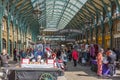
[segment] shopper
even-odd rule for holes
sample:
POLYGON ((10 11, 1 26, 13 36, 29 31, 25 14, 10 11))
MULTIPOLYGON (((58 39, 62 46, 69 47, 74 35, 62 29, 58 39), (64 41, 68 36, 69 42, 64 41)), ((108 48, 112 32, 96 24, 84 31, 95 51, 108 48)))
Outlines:
POLYGON ((66 68, 67 62, 67 56, 65 52, 63 50, 61 53, 61 57, 64 64, 65 69, 66 68))
POLYGON ((58 59, 61 55, 61 52, 59 48, 57 51, 56 57, 57 56, 58 59))
POLYGON ((2 52, 1 56, 0 54, 1 66, 4 67, 8 67, 8 61, 9 57, 5 49, 3 49, 2 52))
POLYGON ((98 76, 102 76, 102 67, 103 55, 102 55, 104 51, 102 48, 101 48, 98 53, 97 56, 97 64, 98 68, 97 69, 97 74, 98 76))
POLYGON ((116 54, 111 50, 109 50, 108 61, 108 65, 110 72, 111 77, 112 76, 116 74, 116 54))
POLYGON ((74 63, 74 67, 76 67, 77 66, 78 54, 77 50, 74 48, 72 52, 72 56, 74 63))
POLYGON ((13 60, 17 62, 17 49, 15 47, 13 51, 13 57, 14 55, 13 60))

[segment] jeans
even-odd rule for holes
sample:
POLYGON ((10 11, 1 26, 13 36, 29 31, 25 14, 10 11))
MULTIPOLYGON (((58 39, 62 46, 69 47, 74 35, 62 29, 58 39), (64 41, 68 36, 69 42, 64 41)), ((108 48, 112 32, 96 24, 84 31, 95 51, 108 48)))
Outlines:
POLYGON ((115 73, 116 75, 116 67, 114 63, 113 64, 109 64, 108 66, 110 70, 110 74, 112 77, 115 73))
POLYGON ((77 65, 77 60, 73 59, 74 63, 74 67, 78 66, 77 65))

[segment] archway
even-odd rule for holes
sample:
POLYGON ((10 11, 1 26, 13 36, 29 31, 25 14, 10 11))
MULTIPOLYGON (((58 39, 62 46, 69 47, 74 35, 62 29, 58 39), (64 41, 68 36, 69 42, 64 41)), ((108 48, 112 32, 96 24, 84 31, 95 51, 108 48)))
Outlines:
POLYGON ((10 56, 12 56, 12 50, 13 50, 12 46, 12 42, 13 41, 9 40, 10 44, 9 43, 10 47, 10 56))
POLYGON ((3 37, 2 39, 2 48, 5 49, 6 49, 6 41, 3 37))
POLYGON ((15 47, 13 48, 16 48, 16 40, 15 43, 15 47))

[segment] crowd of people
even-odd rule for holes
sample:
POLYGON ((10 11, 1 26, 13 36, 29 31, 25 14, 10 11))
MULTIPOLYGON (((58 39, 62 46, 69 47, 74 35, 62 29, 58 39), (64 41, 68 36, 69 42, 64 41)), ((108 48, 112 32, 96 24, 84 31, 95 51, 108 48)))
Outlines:
POLYGON ((107 49, 106 50, 99 46, 100 45, 94 44, 89 44, 91 45, 86 44, 82 44, 79 49, 80 49, 79 52, 79 61, 81 64, 88 65, 92 64, 92 61, 94 64, 96 60, 96 68, 95 66, 93 67, 92 65, 91 69, 97 72, 97 75, 100 76, 106 75, 109 76, 107 75, 114 76, 116 73, 116 62, 120 63, 119 62, 120 56, 120 52, 119 50, 114 48, 112 49, 109 48, 107 49), (105 73, 104 66, 108 69, 105 73))
MULTIPOLYGON (((46 48, 47 49, 43 50, 39 48, 33 48, 35 49, 31 48, 29 48, 25 50, 19 50, 19 51, 16 49, 14 49, 13 54, 13 60, 17 62, 18 61, 19 61, 24 58, 29 58, 31 62, 32 61, 37 61, 39 57, 40 59, 40 56, 42 60, 43 58, 45 62, 47 59, 52 59, 50 58, 55 59, 53 60, 60 62, 58 61, 62 61, 64 65, 65 68, 69 59, 71 61, 72 60, 72 56, 71 51, 72 51, 70 47, 70 49, 64 48, 66 49, 58 48, 54 49, 56 48, 52 49, 46 48)), ((57 64, 58 67, 61 67, 59 66, 61 65, 57 64)))
MULTIPOLYGON (((20 50, 14 49, 13 52, 13 60, 17 62, 24 58, 29 58, 31 62, 32 61, 40 61, 40 59, 42 59, 46 60, 50 58, 55 59, 53 60, 57 61, 57 67, 60 68, 60 66, 59 62, 62 61, 64 65, 64 66, 67 70, 67 62, 73 60, 73 66, 76 67, 78 63, 82 64, 83 65, 89 65, 94 69, 96 69, 97 75, 100 76, 104 75, 103 70, 104 69, 103 64, 107 65, 108 71, 107 75, 111 75, 112 76, 116 74, 116 62, 118 62, 120 58, 120 51, 114 48, 113 49, 109 49, 105 50, 98 45, 96 44, 89 44, 91 45, 85 44, 81 44, 79 47, 78 45, 73 47, 67 48, 51 49, 47 48, 46 50, 42 50, 41 48, 29 48, 25 50, 20 50), (90 65, 92 64, 92 61, 96 61, 96 66, 97 64, 96 68, 90 65)), ((3 67, 8 67, 8 61, 9 57, 5 49, 3 49, 1 56, 0 54, 1 63, 3 67)))

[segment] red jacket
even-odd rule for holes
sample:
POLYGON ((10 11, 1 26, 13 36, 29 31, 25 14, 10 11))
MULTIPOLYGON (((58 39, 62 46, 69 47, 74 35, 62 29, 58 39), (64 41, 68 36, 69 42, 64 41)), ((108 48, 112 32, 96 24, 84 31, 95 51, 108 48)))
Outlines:
POLYGON ((78 53, 75 49, 74 51, 73 49, 72 54, 73 59, 78 60, 78 53))

